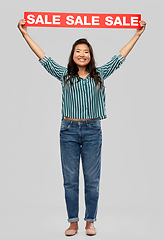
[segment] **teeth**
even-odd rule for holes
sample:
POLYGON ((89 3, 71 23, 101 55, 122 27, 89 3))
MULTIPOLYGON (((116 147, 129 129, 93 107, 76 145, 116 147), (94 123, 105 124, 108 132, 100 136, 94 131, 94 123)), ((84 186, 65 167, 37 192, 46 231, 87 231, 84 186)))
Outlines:
POLYGON ((77 59, 80 61, 85 61, 85 59, 77 59))

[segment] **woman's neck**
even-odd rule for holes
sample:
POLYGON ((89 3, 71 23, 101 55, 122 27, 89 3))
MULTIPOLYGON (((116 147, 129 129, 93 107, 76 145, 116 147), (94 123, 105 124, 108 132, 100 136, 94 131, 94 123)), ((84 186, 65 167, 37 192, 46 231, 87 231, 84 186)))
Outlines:
POLYGON ((83 78, 85 79, 88 74, 88 72, 86 68, 87 67, 77 67, 79 68, 78 75, 83 78))
POLYGON ((83 75, 88 74, 88 72, 86 68, 87 67, 78 67, 79 71, 78 72, 79 75, 83 75))

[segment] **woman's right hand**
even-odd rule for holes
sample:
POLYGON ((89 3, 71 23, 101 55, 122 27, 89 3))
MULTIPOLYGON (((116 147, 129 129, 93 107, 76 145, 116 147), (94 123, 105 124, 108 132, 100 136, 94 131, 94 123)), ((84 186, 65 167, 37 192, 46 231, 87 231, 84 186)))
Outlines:
POLYGON ((39 47, 27 33, 27 27, 24 26, 25 22, 26 23, 25 19, 23 19, 19 21, 18 26, 18 27, 24 38, 33 52, 41 59, 43 58, 45 54, 44 54, 43 50, 39 47))
POLYGON ((26 21, 25 19, 21 19, 18 24, 18 27, 22 34, 23 35, 27 34, 27 27, 26 27, 23 25, 27 22, 26 21))

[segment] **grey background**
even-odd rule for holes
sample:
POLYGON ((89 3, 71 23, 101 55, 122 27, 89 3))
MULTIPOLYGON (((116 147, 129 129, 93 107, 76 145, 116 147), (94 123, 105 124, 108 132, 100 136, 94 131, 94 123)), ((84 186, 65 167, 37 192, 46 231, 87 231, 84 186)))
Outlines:
MULTIPOLYGON (((60 160, 59 143, 59 134, 61 118, 61 87, 60 82, 45 71, 22 37, 17 27, 18 21, 23 18, 23 12, 28 11, 73 12, 100 13, 140 13, 147 24, 146 30, 127 57, 121 68, 115 71, 105 82, 107 99, 106 100, 107 114, 108 118, 102 121, 103 140, 101 181, 98 219, 95 225, 98 231, 95 239, 154 239, 163 239, 164 210, 163 171, 163 111, 163 43, 164 39, 163 28, 163 1, 157 1, 140 0, 136 1, 124 0, 112 1, 102 0, 97 2, 92 0, 74 1, 24 1, 17 0, 4 2, 0 13, 1 31, 1 45, 0 112, 0 226, 0 238, 4 240, 23 239, 65 239, 64 230, 68 227, 60 160)), ((30 27, 27 32, 49 57, 50 56, 60 64, 66 66, 72 45, 77 38, 86 37, 93 46, 97 67, 109 61, 135 34, 135 29, 108 29, 34 28, 30 27)), ((80 175, 80 229, 76 239, 85 239, 84 204, 84 192, 82 169, 80 175)))

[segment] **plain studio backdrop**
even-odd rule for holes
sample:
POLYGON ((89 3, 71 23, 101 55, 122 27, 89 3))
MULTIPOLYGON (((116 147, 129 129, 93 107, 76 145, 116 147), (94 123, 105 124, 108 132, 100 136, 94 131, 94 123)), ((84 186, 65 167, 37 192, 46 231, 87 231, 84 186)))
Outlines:
MULTIPOLYGON (((67 1, 24 1, 16 0, 3 2, 0 15, 1 27, 1 36, 0 107, 0 239, 5 240, 20 240, 65 239, 64 230, 68 227, 60 158, 59 134, 61 121, 61 95, 62 91, 60 82, 49 74, 42 66, 23 38, 17 27, 18 21, 23 18, 24 11, 47 12, 108 13, 140 13, 143 19, 147 24, 146 29, 121 67, 105 80, 107 119, 101 121, 103 134, 102 161, 99 207, 96 225, 98 232, 95 239, 114 239, 139 240, 148 239, 159 240, 164 238, 163 226, 164 222, 164 198, 163 135, 163 109, 163 78, 163 44, 164 40, 163 25, 163 1, 158 0, 154 1, 143 0, 133 1, 127 0, 109 1, 105 0, 97 1, 89 0, 77 1, 73 0, 67 1)), ((97 66, 101 66, 111 59, 135 34, 136 29, 109 29, 43 28, 29 27, 28 32, 34 41, 42 48, 46 55, 51 57, 61 65, 66 66, 72 45, 78 38, 86 37, 93 47, 97 66)), ((84 204, 84 190, 82 168, 80 174, 80 230, 74 239, 85 239, 84 204)))

